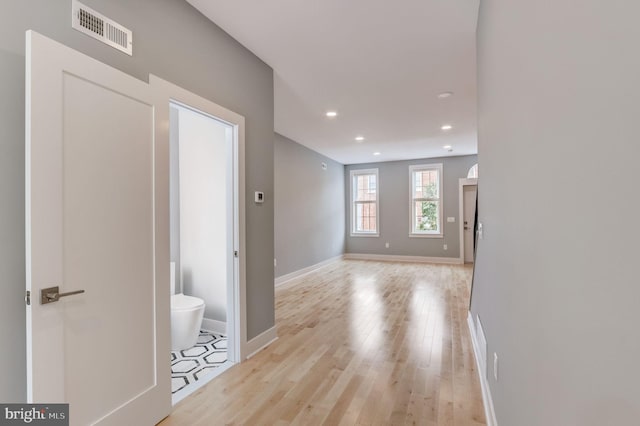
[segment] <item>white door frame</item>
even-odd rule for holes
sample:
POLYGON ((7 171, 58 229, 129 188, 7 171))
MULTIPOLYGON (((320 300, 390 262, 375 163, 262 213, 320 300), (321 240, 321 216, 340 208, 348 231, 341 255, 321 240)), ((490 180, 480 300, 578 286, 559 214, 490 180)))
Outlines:
POLYGON ((464 264, 464 210, 464 186, 477 186, 478 180, 477 178, 460 178, 459 181, 459 235, 460 241, 459 245, 460 249, 459 258, 460 263, 464 264))
MULTIPOLYGON (((234 129, 233 146, 233 182, 234 226, 233 239, 234 251, 238 253, 234 258, 234 278, 231 287, 227 289, 227 330, 232 342, 228 349, 228 359, 232 362, 240 362, 247 357, 246 310, 245 207, 245 149, 244 145, 245 125, 244 117, 176 85, 166 81, 154 75, 150 75, 149 81, 155 98, 153 102, 156 106, 155 129, 156 145, 162 148, 160 152, 169 153, 169 109, 171 103, 178 104, 196 110, 228 124, 234 129)), ((169 177, 169 157, 162 159, 161 164, 167 168, 165 175, 169 177)), ((171 330, 164 331, 169 334, 171 330)))

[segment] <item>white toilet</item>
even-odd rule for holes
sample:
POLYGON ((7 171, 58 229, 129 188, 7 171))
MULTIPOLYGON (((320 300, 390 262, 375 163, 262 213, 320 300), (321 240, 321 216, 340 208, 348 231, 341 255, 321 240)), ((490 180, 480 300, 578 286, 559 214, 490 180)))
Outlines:
POLYGON ((175 263, 172 262, 170 267, 171 281, 171 350, 174 351, 187 349, 192 347, 196 344, 199 334, 203 318, 205 307, 204 301, 199 298, 185 295, 181 293, 175 294, 175 263))

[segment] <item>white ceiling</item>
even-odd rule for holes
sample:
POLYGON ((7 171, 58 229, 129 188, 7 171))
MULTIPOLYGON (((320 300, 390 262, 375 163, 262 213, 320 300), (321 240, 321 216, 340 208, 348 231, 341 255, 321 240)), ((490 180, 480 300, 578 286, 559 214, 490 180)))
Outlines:
POLYGON ((475 33, 479 0, 403 0, 392 2, 385 0, 186 0, 274 69, 275 131, 339 162, 346 164, 471 154, 477 152, 475 33), (436 95, 446 91, 455 92, 449 99, 439 99, 436 95), (333 120, 324 116, 329 109, 339 113, 333 120), (440 129, 443 124, 453 124, 453 129, 447 132, 440 129), (353 140, 358 134, 366 138, 361 144, 353 140), (443 145, 452 145, 453 152, 443 149, 443 145))

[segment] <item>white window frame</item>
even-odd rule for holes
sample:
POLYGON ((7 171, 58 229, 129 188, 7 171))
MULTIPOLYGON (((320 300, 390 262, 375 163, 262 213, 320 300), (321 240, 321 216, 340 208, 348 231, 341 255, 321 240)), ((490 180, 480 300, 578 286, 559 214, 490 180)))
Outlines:
POLYGON ((409 200, 410 204, 409 208, 410 218, 410 237, 427 238, 443 238, 444 234, 443 207, 444 200, 443 187, 443 163, 436 163, 434 164, 422 164, 409 166, 409 200), (415 220, 415 201, 438 201, 438 231, 417 231, 415 220), (438 173, 438 190, 439 198, 414 198, 415 190, 415 180, 414 173, 426 170, 436 170, 438 173))
MULTIPOLYGON (((380 183, 378 169, 374 168, 372 169, 358 169, 350 171, 350 201, 351 231, 350 235, 353 237, 379 237, 380 233, 380 183), (356 211, 355 207, 356 203, 364 203, 362 202, 356 202, 355 198, 356 194, 356 177, 363 175, 376 175, 376 232, 356 231, 356 219, 355 217, 356 211)), ((367 202, 371 204, 375 202, 367 202)))

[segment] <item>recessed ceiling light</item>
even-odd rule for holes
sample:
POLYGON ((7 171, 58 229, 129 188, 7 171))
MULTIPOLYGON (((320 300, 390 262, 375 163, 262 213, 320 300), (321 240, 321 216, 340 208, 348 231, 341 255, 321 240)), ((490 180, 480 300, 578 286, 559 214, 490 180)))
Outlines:
POLYGON ((356 136, 355 139, 356 141, 360 141, 359 142, 364 140, 365 138, 362 136, 356 136))
POLYGON ((336 111, 327 111, 326 114, 326 116, 332 118, 337 116, 338 115, 336 111))
POLYGON ((378 156, 382 154, 379 152, 374 152, 373 154, 374 156, 378 156))
POLYGON ((441 130, 446 131, 450 130, 454 127, 453 126, 449 124, 446 124, 441 126, 441 130))
POLYGON ((440 99, 444 99, 452 96, 453 94, 454 93, 450 91, 446 91, 439 94, 438 93, 438 98, 440 99))
POLYGON ((452 148, 452 146, 450 145, 447 145, 443 146, 443 149, 447 150, 451 150, 452 148))

